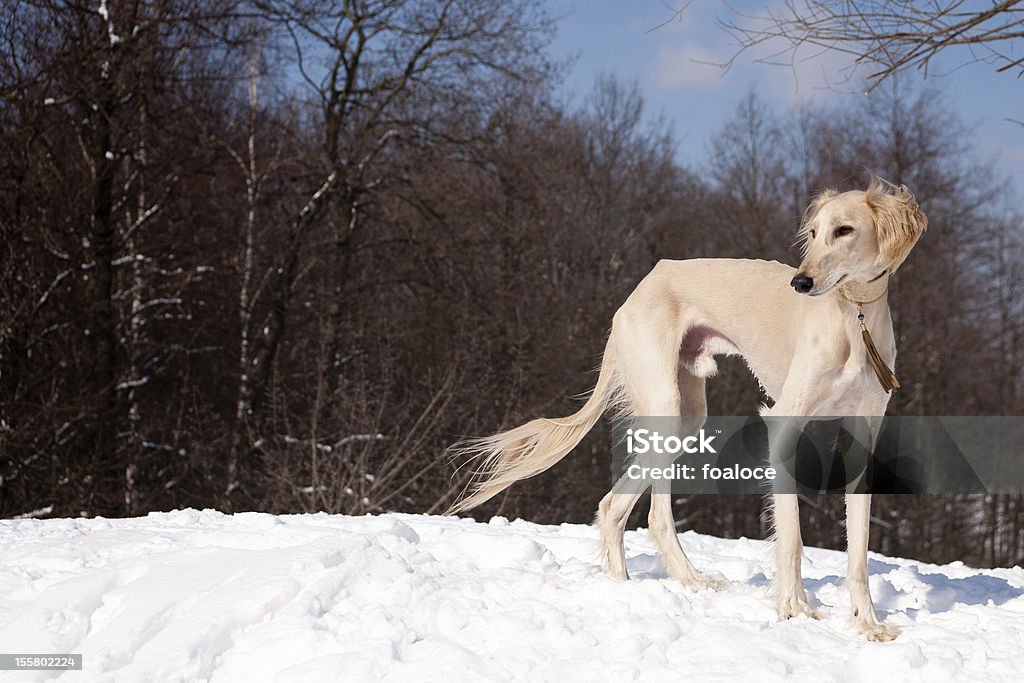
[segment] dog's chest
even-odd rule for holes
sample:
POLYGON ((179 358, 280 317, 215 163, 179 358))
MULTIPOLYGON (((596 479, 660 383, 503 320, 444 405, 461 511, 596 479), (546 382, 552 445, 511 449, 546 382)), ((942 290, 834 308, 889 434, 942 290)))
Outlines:
POLYGON ((848 359, 837 376, 830 408, 826 413, 834 415, 860 415, 883 414, 890 396, 882 387, 869 362, 863 344, 852 344, 848 359))

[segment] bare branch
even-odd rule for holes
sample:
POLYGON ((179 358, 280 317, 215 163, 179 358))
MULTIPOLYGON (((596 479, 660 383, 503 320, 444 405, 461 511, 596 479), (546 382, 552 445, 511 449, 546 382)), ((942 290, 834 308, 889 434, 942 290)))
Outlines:
POLYGON ((1018 76, 1024 75, 1024 60, 1017 56, 1016 42, 1024 36, 1024 8, 1019 0, 1001 0, 982 7, 969 6, 962 0, 939 0, 927 3, 913 3, 896 0, 788 0, 759 14, 745 13, 723 0, 730 13, 718 23, 735 41, 736 51, 723 67, 730 67, 742 53, 768 49, 768 54, 754 57, 757 62, 793 66, 805 58, 807 49, 825 50, 847 55, 852 59, 844 71, 846 79, 851 79, 863 69, 872 83, 869 90, 896 73, 915 68, 927 76, 937 55, 956 48, 967 49, 968 61, 997 65, 996 72, 1017 71, 1018 76))

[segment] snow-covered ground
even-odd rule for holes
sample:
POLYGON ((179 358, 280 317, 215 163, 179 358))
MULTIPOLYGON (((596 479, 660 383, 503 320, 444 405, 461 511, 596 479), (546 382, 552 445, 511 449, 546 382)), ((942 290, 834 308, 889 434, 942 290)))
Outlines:
POLYGON ((808 548, 804 566, 806 586, 823 619, 777 621, 769 596, 769 547, 761 541, 720 539, 685 532, 681 542, 699 568, 716 570, 731 582, 722 592, 688 590, 666 578, 646 530, 626 534, 631 582, 618 582, 604 575, 597 562, 595 529, 581 525, 543 526, 497 518, 486 524, 457 519, 395 514, 371 517, 236 515, 186 510, 127 520, 25 520, 0 522, 0 653, 83 653, 84 672, 7 673, 0 680, 137 681, 476 681, 485 680, 594 681, 614 680, 1001 681, 1024 680, 1024 569, 975 570, 957 563, 944 566, 871 556, 871 589, 882 616, 905 630, 894 643, 869 643, 850 629, 843 553, 808 548))

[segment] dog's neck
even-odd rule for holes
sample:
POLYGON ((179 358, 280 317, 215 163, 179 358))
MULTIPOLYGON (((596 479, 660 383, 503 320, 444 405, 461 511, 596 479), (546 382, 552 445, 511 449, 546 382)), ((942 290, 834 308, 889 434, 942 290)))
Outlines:
POLYGON ((844 283, 837 288, 838 293, 849 302, 858 305, 866 305, 882 299, 887 292, 889 281, 889 271, 885 270, 877 276, 867 281, 858 281, 850 280, 844 283))

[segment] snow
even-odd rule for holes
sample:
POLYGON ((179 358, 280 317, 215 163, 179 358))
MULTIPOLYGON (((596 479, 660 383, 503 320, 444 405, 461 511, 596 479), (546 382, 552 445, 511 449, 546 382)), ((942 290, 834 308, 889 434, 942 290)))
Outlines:
MULTIPOLYGON (((626 533, 630 582, 610 579, 597 564, 597 531, 584 525, 544 526, 495 518, 488 525, 465 519, 396 514, 360 517, 317 515, 280 516, 185 510, 132 519, 19 519, 0 522, 0 650, 11 653, 83 653, 85 671, 62 673, 67 681, 348 681, 381 680, 452 681, 505 680, 583 681, 626 680, 985 681, 1021 680, 1024 673, 1024 572, 1023 568, 978 570, 957 563, 941 566, 871 555, 871 589, 882 617, 905 630, 895 642, 879 644, 862 639, 850 627, 844 553, 809 548, 804 563, 805 585, 823 619, 777 621, 769 594, 770 545, 756 540, 726 540, 686 532, 681 543, 699 568, 720 573, 730 582, 723 591, 692 591, 667 578, 646 530, 626 533)), ((35 681, 61 677, 61 672, 19 672, 1 680, 35 681)))
POLYGON ((109 41, 112 47, 117 45, 123 42, 121 37, 116 34, 110 16, 106 0, 101 0, 96 13, 106 22, 109 41))

